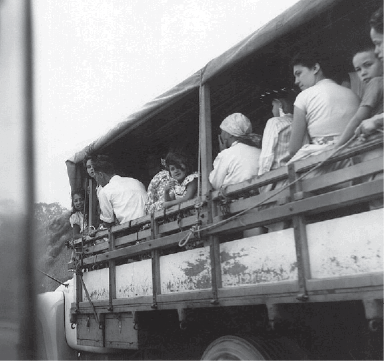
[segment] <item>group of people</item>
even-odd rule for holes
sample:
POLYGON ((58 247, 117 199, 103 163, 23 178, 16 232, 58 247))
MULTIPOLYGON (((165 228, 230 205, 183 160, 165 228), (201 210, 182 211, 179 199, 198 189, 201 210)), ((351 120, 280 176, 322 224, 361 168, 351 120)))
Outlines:
MULTIPOLYGON (((122 177, 116 174, 113 163, 107 155, 96 155, 85 157, 84 164, 88 175, 96 181, 96 194, 98 201, 98 213, 101 221, 100 225, 107 228, 112 225, 125 223, 160 209, 164 209, 196 197, 198 173, 192 171, 191 160, 184 153, 169 152, 163 163, 166 169, 162 170, 152 179, 147 192, 144 186, 139 180, 129 177, 122 177)), ((81 237, 86 231, 87 235, 92 235, 87 226, 87 206, 86 197, 88 193, 81 189, 72 192, 72 213, 70 217, 70 222, 73 229, 75 238, 81 237)))
MULTIPOLYGON (((268 120, 262 137, 253 133, 250 120, 241 113, 235 113, 225 118, 220 125, 221 132, 218 136, 220 151, 213 163, 213 170, 208 177, 213 189, 244 181, 308 156, 316 154, 332 147, 339 147, 349 141, 355 135, 369 135, 383 127, 383 9, 379 8, 372 16, 370 23, 371 28, 370 35, 373 45, 358 50, 351 60, 357 75, 365 87, 361 98, 351 89, 337 83, 330 76, 329 65, 322 55, 312 51, 306 51, 296 55, 292 61, 293 74, 295 78, 295 83, 302 91, 294 98, 292 92, 284 90, 274 92, 270 98, 273 117, 268 120)), ((192 170, 192 164, 188 156, 180 152, 170 152, 162 163, 165 168, 155 175, 149 185, 147 191, 142 183, 136 179, 118 176, 110 159, 103 155, 88 157, 85 161, 86 171, 97 183, 96 192, 99 203, 100 221, 107 226, 124 223, 136 218, 173 206, 194 198, 197 194, 199 175, 192 170)), ((84 192, 75 191, 72 196, 73 213, 70 221, 76 235, 81 235, 87 227, 85 213, 84 192)))

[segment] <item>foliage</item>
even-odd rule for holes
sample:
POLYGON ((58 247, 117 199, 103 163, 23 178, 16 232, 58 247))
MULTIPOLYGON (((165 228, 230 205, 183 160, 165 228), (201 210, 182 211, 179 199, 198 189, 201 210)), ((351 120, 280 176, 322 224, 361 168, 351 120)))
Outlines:
POLYGON ((52 221, 55 217, 63 215, 64 213, 68 211, 67 209, 63 207, 57 202, 51 203, 49 204, 42 202, 38 203, 35 203, 34 208, 34 218, 37 223, 39 227, 43 226, 48 226, 50 221, 52 221))
MULTIPOLYGON (((68 271, 68 262, 70 258, 71 251, 66 248, 66 241, 72 237, 72 229, 69 222, 70 211, 63 207, 57 202, 48 204, 41 202, 34 205, 35 235, 35 249, 37 256, 37 267, 51 276, 63 282, 72 276, 68 271)), ((42 292, 47 291, 52 291, 60 285, 46 276, 40 275, 38 291, 42 292)))

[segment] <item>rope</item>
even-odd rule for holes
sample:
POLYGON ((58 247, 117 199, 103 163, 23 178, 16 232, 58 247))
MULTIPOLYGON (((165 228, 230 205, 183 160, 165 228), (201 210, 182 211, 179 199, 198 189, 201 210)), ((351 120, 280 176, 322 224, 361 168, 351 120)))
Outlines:
MULTIPOLYGON (((259 206, 291 186, 292 185, 300 181, 308 175, 322 166, 323 164, 340 151, 348 146, 357 136, 353 136, 350 140, 338 148, 333 151, 329 156, 313 168, 308 171, 294 181, 290 183, 283 187, 273 194, 263 200, 248 208, 224 220, 220 221, 215 224, 212 224, 200 229, 199 228, 199 232, 208 230, 219 226, 220 225, 225 224, 234 219, 238 217, 259 206)), ((194 231, 192 226, 190 231, 195 234, 195 229, 194 231)), ((191 237, 189 235, 188 239, 191 237)))
POLYGON ((100 323, 99 321, 95 307, 91 299, 87 289, 84 282, 82 275, 81 273, 79 276, 80 278, 84 289, 88 300, 90 303, 92 307, 95 318, 95 320, 98 322, 96 323, 100 323))
POLYGON ((40 272, 49 278, 55 281, 60 284, 65 286, 66 288, 68 287, 68 283, 63 283, 52 276, 51 276, 48 274, 39 269, 36 269, 40 272))

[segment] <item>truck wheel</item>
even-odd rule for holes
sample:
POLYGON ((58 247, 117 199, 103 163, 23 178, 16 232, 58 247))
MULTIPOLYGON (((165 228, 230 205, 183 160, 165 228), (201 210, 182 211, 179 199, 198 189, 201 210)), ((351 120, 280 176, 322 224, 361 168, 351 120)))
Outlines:
POLYGON ((248 338, 241 338, 236 336, 228 335, 217 339, 209 345, 202 356, 201 360, 264 360, 287 359, 307 359, 307 355, 292 341, 285 338, 279 339, 265 339, 256 337, 248 338))

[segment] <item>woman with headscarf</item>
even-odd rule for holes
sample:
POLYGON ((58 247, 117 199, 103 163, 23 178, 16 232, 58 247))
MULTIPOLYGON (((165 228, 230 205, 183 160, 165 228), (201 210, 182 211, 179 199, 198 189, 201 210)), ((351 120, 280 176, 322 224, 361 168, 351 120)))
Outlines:
POLYGON ((258 175, 260 151, 260 137, 252 132, 252 126, 250 121, 247 117, 240 113, 234 113, 223 120, 220 126, 221 130, 219 137, 220 151, 213 163, 213 169, 209 177, 210 183, 214 189, 219 189, 220 187, 241 182, 258 175))

